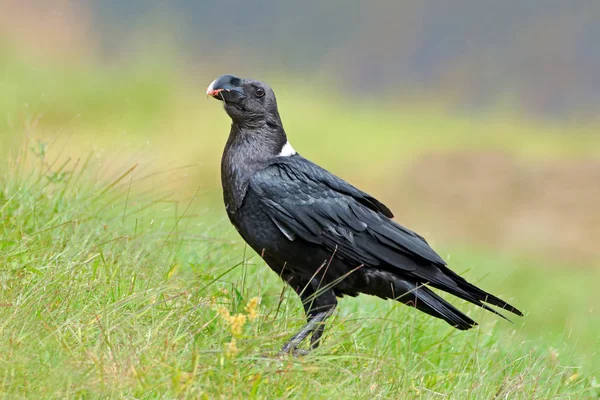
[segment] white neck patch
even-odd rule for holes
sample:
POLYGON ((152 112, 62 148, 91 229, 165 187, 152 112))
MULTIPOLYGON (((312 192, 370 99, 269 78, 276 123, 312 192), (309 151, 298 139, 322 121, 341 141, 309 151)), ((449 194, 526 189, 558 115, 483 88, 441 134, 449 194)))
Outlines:
POLYGON ((278 157, 283 157, 292 156, 296 154, 297 154, 289 142, 286 142, 284 146, 282 147, 281 151, 278 155, 278 157))

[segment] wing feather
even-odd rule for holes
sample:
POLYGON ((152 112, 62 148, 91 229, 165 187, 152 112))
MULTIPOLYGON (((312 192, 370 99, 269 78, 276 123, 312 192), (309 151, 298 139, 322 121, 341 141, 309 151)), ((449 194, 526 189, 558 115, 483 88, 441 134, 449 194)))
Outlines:
POLYGON ((520 311, 498 298, 476 287, 449 269, 444 261, 428 244, 423 237, 391 220, 392 214, 387 207, 377 200, 300 156, 282 157, 257 173, 250 179, 249 190, 255 191, 267 214, 286 238, 291 241, 300 238, 308 242, 323 246, 333 253, 356 264, 363 264, 369 267, 385 266, 398 274, 414 281, 429 284, 494 312, 481 302, 486 302, 506 309, 521 316, 520 311))
POLYGON ((299 156, 292 159, 274 163, 253 175, 249 188, 256 191, 270 216, 281 231, 289 239, 299 237, 310 242, 323 244, 331 251, 344 248, 344 254, 356 262, 368 261, 379 265, 382 261, 393 266, 414 270, 413 266, 405 267, 407 259, 414 257, 437 264, 446 264, 420 236, 389 219, 390 212, 383 204, 337 177, 299 156))

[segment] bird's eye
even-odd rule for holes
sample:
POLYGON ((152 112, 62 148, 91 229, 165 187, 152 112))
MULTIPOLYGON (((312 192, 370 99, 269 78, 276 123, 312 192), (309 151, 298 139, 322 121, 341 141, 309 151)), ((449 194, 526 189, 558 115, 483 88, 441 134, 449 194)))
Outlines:
POLYGON ((257 88, 255 91, 255 95, 260 98, 261 96, 262 98, 265 94, 265 93, 264 89, 260 88, 257 88))

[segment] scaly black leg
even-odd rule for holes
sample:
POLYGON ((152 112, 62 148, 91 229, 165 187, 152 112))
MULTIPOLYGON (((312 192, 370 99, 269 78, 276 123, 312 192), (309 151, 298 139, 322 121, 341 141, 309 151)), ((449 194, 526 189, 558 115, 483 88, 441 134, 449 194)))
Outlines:
POLYGON ((327 311, 321 314, 325 314, 322 319, 322 320, 317 326, 312 335, 311 340, 311 349, 315 349, 319 346, 321 337, 324 332, 325 324, 325 320, 330 317, 333 313, 335 309, 335 305, 327 311))
POLYGON ((311 348, 314 349, 318 347, 324 330, 324 323, 333 313, 337 304, 337 299, 332 289, 319 289, 319 282, 315 278, 308 284, 303 284, 296 279, 292 278, 287 281, 299 295, 303 303, 307 318, 307 322, 300 331, 287 341, 281 349, 281 353, 293 353, 297 355, 309 353, 296 348, 312 333, 311 344, 311 348))

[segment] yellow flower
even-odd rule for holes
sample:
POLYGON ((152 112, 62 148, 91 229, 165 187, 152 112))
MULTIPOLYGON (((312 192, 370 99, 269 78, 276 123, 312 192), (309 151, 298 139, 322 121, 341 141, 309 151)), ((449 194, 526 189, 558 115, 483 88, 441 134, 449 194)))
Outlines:
POLYGON ((249 300, 248 304, 246 305, 245 310, 247 312, 249 321, 255 321, 258 317, 258 309, 259 303, 260 301, 258 297, 253 297, 253 298, 249 300))
POLYGON ((239 350, 237 346, 235 338, 232 338, 231 342, 230 342, 226 345, 225 352, 225 356, 229 358, 235 357, 239 352, 239 350))
POLYGON ((234 336, 240 336, 242 332, 243 326, 245 325, 247 317, 243 314, 236 314, 233 316, 231 316, 229 321, 231 326, 231 331, 234 336))
POLYGON ((247 320, 247 316, 244 314, 239 314, 231 315, 229 311, 224 307, 220 307, 217 311, 223 320, 227 322, 230 326, 231 331, 234 336, 239 337, 242 333, 243 328, 247 320))

